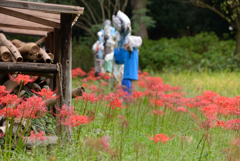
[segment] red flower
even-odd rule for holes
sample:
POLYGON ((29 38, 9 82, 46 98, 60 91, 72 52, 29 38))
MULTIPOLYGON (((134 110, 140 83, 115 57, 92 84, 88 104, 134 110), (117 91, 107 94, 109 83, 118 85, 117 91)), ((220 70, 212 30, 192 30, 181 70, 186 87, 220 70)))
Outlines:
POLYGON ((149 114, 154 115, 155 114, 160 115, 164 115, 166 113, 162 113, 162 110, 158 110, 158 111, 153 110, 153 113, 149 113, 149 114))
POLYGON ((33 143, 36 139, 37 140, 44 141, 46 137, 42 136, 45 134, 45 131, 41 131, 34 134, 34 131, 31 131, 30 133, 30 137, 29 137, 33 143))
POLYGON ((19 117, 22 115, 20 114, 18 109, 15 109, 7 107, 6 109, 6 107, 4 108, 1 110, 0 109, 0 114, 1 116, 10 117, 15 117, 13 118, 19 117))
POLYGON ((4 96, 1 96, 0 99, 0 106, 1 104, 4 105, 8 106, 8 105, 12 106, 18 104, 20 101, 20 99, 18 99, 17 95, 12 94, 8 94, 4 96))
POLYGON ((144 94, 144 93, 139 91, 135 91, 134 93, 133 91, 133 98, 139 98, 145 95, 144 94))
POLYGON ((114 109, 119 108, 119 111, 121 109, 122 105, 122 101, 123 100, 119 99, 119 97, 117 97, 111 101, 110 104, 111 108, 114 109))
POLYGON ((51 99, 55 99, 59 97, 60 96, 56 96, 56 91, 51 91, 51 89, 42 88, 40 92, 37 92, 32 89, 32 93, 33 91, 36 95, 37 94, 41 96, 46 100, 51 99))
POLYGON ((65 120, 67 121, 63 124, 65 125, 69 125, 71 127, 80 126, 82 124, 87 124, 93 121, 93 118, 91 118, 91 119, 86 116, 80 115, 75 115, 71 116, 69 120, 65 120))
POLYGON ((101 85, 106 86, 107 86, 107 82, 101 82, 101 85))
POLYGON ((13 81, 18 83, 16 84, 20 84, 22 80, 23 81, 25 86, 27 83, 37 81, 35 80, 39 77, 37 76, 32 76, 30 77, 29 75, 17 74, 19 75, 15 78, 13 78, 9 73, 9 78, 13 81))
POLYGON ((63 105, 61 109, 57 108, 55 109, 59 110, 59 114, 56 116, 58 116, 61 123, 63 124, 67 121, 65 120, 69 120, 70 117, 74 115, 75 115, 74 108, 73 106, 69 107, 67 105, 63 105))
POLYGON ((169 138, 163 133, 159 134, 156 134, 154 137, 154 138, 147 136, 149 139, 154 140, 155 143, 159 142, 159 141, 163 143, 167 144, 167 141, 171 140, 175 137, 173 136, 170 138, 169 138))
POLYGON ((163 101, 161 100, 153 99, 152 101, 151 99, 151 104, 155 106, 155 105, 159 106, 163 106, 163 101))
POLYGON ((182 107, 178 107, 173 111, 180 112, 187 112, 187 109, 186 109, 182 107))
POLYGON ((35 119, 33 118, 38 118, 45 114, 46 112, 47 114, 47 108, 41 97, 31 96, 33 97, 28 98, 28 99, 17 106, 17 108, 21 114, 23 118, 24 117, 31 118, 35 119))
POLYGON ((97 96, 96 98, 94 93, 89 93, 88 95, 85 91, 84 93, 83 91, 82 96, 76 98, 79 99, 80 99, 84 101, 91 101, 92 104, 97 101, 98 101, 97 96))

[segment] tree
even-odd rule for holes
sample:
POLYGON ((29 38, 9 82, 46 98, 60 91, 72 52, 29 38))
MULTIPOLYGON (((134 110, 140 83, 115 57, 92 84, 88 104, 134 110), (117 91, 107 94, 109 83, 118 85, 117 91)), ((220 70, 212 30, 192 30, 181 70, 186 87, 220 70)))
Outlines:
POLYGON ((214 12, 229 23, 236 31, 236 43, 235 54, 239 56, 237 57, 240 57, 240 1, 238 0, 211 0, 213 1, 205 0, 176 0, 183 3, 190 3, 194 5, 195 6, 205 8, 210 10, 214 12))
POLYGON ((147 0, 131 0, 131 5, 133 12, 133 18, 132 16, 133 23, 133 28, 135 32, 135 34, 142 37, 143 38, 148 39, 148 34, 147 27, 155 26, 154 25, 155 22, 154 22, 151 17, 147 16, 146 17, 147 7, 147 0))

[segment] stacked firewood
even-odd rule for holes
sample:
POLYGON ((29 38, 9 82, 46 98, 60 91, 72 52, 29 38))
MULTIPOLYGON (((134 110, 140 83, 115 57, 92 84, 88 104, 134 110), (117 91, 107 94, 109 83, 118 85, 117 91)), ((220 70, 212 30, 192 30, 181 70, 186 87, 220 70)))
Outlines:
POLYGON ((54 57, 55 56, 51 53, 48 53, 41 48, 40 48, 38 44, 31 42, 25 43, 19 40, 15 39, 11 41, 10 41, 6 38, 4 34, 0 33, 0 60, 2 61, 9 62, 13 61, 11 62, 38 62, 53 63, 54 57))

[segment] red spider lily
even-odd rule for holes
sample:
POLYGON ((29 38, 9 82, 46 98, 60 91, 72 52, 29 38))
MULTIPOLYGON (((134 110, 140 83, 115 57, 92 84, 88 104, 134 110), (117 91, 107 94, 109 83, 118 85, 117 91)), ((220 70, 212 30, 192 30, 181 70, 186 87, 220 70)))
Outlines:
POLYGON ((223 122, 225 121, 218 120, 216 124, 218 127, 225 127, 227 125, 223 122))
POLYGON ((108 136, 104 136, 98 139, 88 138, 86 139, 85 144, 90 147, 95 149, 96 150, 101 150, 106 151, 113 155, 113 151, 110 148, 110 143, 109 143, 111 139, 110 136, 106 135, 108 136))
POLYGON ((19 99, 17 95, 11 94, 7 94, 7 95, 0 97, 0 105, 12 106, 17 104, 22 100, 20 99, 19 99))
POLYGON ((116 97, 116 98, 111 101, 110 100, 110 105, 112 109, 120 108, 119 109, 119 111, 122 107, 122 100, 118 98, 120 97, 116 97))
POLYGON ((133 98, 139 98, 145 95, 143 94, 145 93, 138 91, 134 91, 136 92, 133 92, 132 96, 133 94, 133 98))
POLYGON ((4 95, 11 92, 12 91, 6 91, 6 87, 4 86, 0 86, 0 96, 3 95, 4 95))
POLYGON ((87 124, 93 121, 95 119, 93 118, 88 118, 87 116, 79 115, 72 115, 69 120, 66 120, 64 124, 65 125, 69 125, 71 127, 79 126, 83 124, 87 124))
POLYGON ((34 93, 39 95, 45 99, 45 100, 52 99, 56 99, 60 96, 56 96, 56 89, 55 91, 51 91, 51 89, 42 88, 40 92, 37 92, 32 89, 32 93, 33 91, 34 93))
POLYGON ((34 134, 34 131, 31 131, 30 133, 29 140, 30 138, 32 143, 33 142, 36 140, 44 141, 46 137, 42 136, 45 134, 45 131, 41 131, 34 134))
POLYGON ((137 83, 139 87, 140 87, 144 88, 145 86, 145 85, 144 81, 138 81, 137 83))
POLYGON ((21 116, 21 114, 20 114, 18 109, 11 108, 7 107, 6 109, 6 107, 1 110, 0 111, 0 115, 3 116, 8 117, 12 117, 16 118, 21 116))
POLYGON ((159 106, 163 106, 163 100, 153 99, 152 101, 151 99, 151 104, 155 106, 155 105, 159 106))
POLYGON ((93 105, 94 102, 98 101, 97 96, 96 98, 94 93, 90 93, 88 94, 85 92, 83 92, 81 97, 77 97, 76 99, 80 99, 84 101, 90 101, 93 105))
POLYGON ((153 138, 149 136, 147 136, 148 138, 154 141, 154 143, 161 142, 167 144, 167 141, 172 140, 174 138, 174 134, 171 138, 169 138, 163 133, 159 134, 157 134, 153 137, 155 138, 153 138))
POLYGON ((106 86, 107 86, 107 82, 101 82, 101 85, 106 86))
POLYGON ((41 97, 31 96, 33 97, 28 98, 27 100, 22 102, 22 103, 17 106, 17 108, 21 114, 23 118, 24 117, 31 118, 35 119, 33 118, 38 118, 47 113, 47 108, 41 97))
POLYGON ((85 83, 81 85, 84 87, 88 87, 88 84, 85 83))
POLYGON ((153 113, 149 113, 149 114, 154 115, 155 114, 160 115, 164 115, 166 113, 162 113, 162 110, 158 110, 158 111, 153 110, 153 113))
POLYGON ((64 122, 70 118, 71 116, 75 115, 74 108, 73 106, 69 107, 67 105, 63 105, 61 109, 60 109, 56 107, 57 110, 59 110, 59 114, 55 114, 58 116, 61 123, 64 124, 64 122))
POLYGON ((180 112, 188 112, 186 111, 188 110, 183 107, 178 107, 173 111, 180 112))
POLYGON ((27 83, 37 81, 35 80, 39 77, 37 76, 32 76, 30 77, 29 75, 17 74, 19 75, 15 78, 13 78, 9 73, 9 77, 12 81, 17 82, 18 86, 23 80, 25 86, 27 83))
POLYGON ((227 121, 225 125, 226 125, 225 128, 231 130, 239 130, 240 128, 240 119, 233 119, 228 121, 227 121))
POLYGON ((193 120, 197 120, 197 117, 195 113, 191 113, 192 118, 193 120))
POLYGON ((212 119, 208 118, 206 120, 201 123, 203 124, 199 124, 201 128, 203 128, 205 130, 209 130, 211 128, 215 127, 215 124, 214 124, 212 119))

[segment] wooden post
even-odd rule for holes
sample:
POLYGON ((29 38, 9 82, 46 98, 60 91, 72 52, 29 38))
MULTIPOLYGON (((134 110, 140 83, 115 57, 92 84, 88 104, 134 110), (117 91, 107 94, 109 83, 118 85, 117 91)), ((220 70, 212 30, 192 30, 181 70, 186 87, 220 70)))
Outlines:
POLYGON ((63 85, 63 90, 64 104, 68 105, 66 106, 71 106, 72 95, 71 91, 72 83, 72 77, 71 73, 72 63, 72 35, 71 37, 72 31, 71 25, 72 21, 72 14, 69 14, 61 13, 61 54, 62 58, 61 60, 62 64, 63 76, 63 82, 62 87, 63 85))
MULTIPOLYGON (((60 29, 55 28, 54 31, 54 51, 53 53, 55 58, 54 61, 55 64, 60 63, 61 63, 61 51, 60 47, 61 45, 61 34, 60 29)), ((58 73, 56 74, 55 74, 54 78, 54 82, 53 86, 57 89, 57 95, 59 96, 57 100, 56 105, 57 108, 61 108, 62 106, 61 101, 62 97, 59 95, 61 94, 60 83, 61 78, 60 78, 58 73)), ((59 122, 57 122, 56 129, 56 133, 60 133, 61 129, 61 126, 59 122)), ((53 108, 53 113, 56 113, 58 117, 59 111, 55 109, 54 110, 53 108)), ((57 121, 59 120, 57 117, 57 121)))

